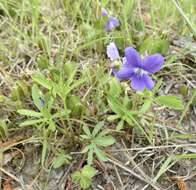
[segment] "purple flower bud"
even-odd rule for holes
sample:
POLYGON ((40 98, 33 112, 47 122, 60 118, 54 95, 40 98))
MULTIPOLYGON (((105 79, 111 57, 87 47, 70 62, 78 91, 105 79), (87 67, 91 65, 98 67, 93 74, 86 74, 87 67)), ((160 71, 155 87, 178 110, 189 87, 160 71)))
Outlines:
POLYGON ((102 8, 101 11, 101 15, 103 16, 107 16, 108 14, 106 9, 104 8, 102 8))
POLYGON ((116 17, 110 16, 105 26, 105 30, 108 31, 110 31, 115 28, 119 26, 119 21, 116 17))
POLYGON ((39 97, 39 99, 41 107, 44 107, 45 106, 45 102, 43 98, 41 97, 39 97))
POLYGON ((117 59, 119 59, 119 53, 117 48, 114 42, 112 42, 108 45, 107 46, 107 56, 111 59, 109 60, 113 61, 117 59))

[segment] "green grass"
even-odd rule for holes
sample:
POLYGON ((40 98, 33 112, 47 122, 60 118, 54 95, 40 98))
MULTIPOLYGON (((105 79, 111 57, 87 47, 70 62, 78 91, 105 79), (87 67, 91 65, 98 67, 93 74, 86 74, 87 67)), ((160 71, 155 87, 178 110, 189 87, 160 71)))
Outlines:
MULTIPOLYGON (((183 123, 190 117, 191 109, 195 104, 195 93, 191 95, 195 87, 195 79, 196 71, 191 61, 185 61, 187 56, 186 48, 178 50, 176 54, 171 54, 172 39, 184 36, 191 38, 195 37, 196 5, 195 0, 178 1, 172 0, 145 0, 103 1, 81 0, 76 1, 66 0, 0 0, 0 118, 0 137, 3 144, 22 135, 22 140, 2 148, 1 154, 30 141, 32 146, 38 141, 41 147, 42 152, 40 156, 40 167, 51 167, 51 158, 58 166, 72 162, 70 155, 74 151, 81 153, 85 145, 93 143, 93 139, 89 142, 88 137, 85 142, 81 137, 84 127, 87 126, 89 131, 93 131, 99 122, 104 122, 101 129, 108 132, 109 142, 114 136, 119 143, 121 138, 121 133, 127 133, 131 131, 136 135, 132 138, 140 139, 139 146, 156 146, 156 139, 160 138, 161 145, 173 143, 177 145, 178 135, 190 136, 190 133, 184 130, 181 134, 183 123), (132 46, 136 48, 143 54, 161 52, 165 57, 165 63, 162 70, 154 77, 158 82, 152 92, 146 91, 138 94, 130 88, 128 83, 117 81, 110 73, 111 62, 106 57, 106 46, 111 40, 115 42, 123 56, 123 51, 126 46, 132 46), (120 27, 107 34, 103 28, 106 20, 100 16, 100 11, 103 6, 120 20, 120 27), (153 108, 162 109, 165 113, 169 110, 178 110, 174 120, 178 128, 174 129, 165 127, 159 128, 157 124, 167 126, 166 120, 163 122, 159 120, 160 115, 155 112, 153 108), (167 93, 168 80, 171 80, 172 86, 178 85, 177 90, 167 93), (40 106, 40 98, 44 99, 45 105, 40 106), (66 143, 58 144, 59 139, 66 143), (159 95, 168 95, 163 98, 159 95)), ((152 177, 156 182, 162 174, 168 170, 168 166, 175 164, 176 158, 185 159, 195 158, 195 154, 187 154, 176 151, 172 159, 166 154, 162 154, 160 159, 167 161, 160 162, 152 177)), ((97 151, 99 156, 103 157, 109 154, 103 149, 97 151)), ((89 152, 90 159, 91 161, 93 152, 89 152)))

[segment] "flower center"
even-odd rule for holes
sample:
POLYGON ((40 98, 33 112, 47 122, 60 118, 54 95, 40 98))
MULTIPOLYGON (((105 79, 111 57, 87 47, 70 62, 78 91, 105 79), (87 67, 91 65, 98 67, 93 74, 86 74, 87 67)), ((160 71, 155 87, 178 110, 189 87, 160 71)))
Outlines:
POLYGON ((144 70, 140 68, 135 68, 134 71, 134 73, 138 75, 139 76, 143 76, 143 74, 147 74, 147 71, 144 70))

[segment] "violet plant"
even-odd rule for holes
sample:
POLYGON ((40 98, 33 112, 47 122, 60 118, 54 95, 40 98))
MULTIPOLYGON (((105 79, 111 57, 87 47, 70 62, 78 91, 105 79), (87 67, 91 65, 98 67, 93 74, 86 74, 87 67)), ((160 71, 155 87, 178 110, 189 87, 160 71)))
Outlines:
POLYGON ((138 52, 132 47, 125 47, 125 56, 121 59, 119 55, 119 51, 114 42, 111 42, 107 47, 107 55, 113 64, 118 64, 119 68, 112 67, 112 72, 117 80, 110 79, 109 86, 110 91, 106 91, 108 103, 110 107, 114 113, 108 117, 108 121, 118 120, 118 124, 116 125, 116 129, 119 130, 123 129, 126 123, 130 126, 135 127, 139 133, 142 133, 147 139, 151 143, 152 143, 154 131, 154 128, 149 128, 151 122, 150 119, 154 114, 150 111, 154 103, 158 104, 178 110, 183 109, 183 105, 181 101, 178 97, 174 96, 155 96, 162 83, 159 79, 156 85, 155 82, 151 77, 151 75, 159 71, 164 63, 164 58, 161 54, 157 53, 152 55, 147 56, 142 59, 138 52), (131 91, 128 87, 127 83, 119 84, 124 81, 130 81, 130 85, 132 89, 137 92, 131 91), (121 89, 124 85, 124 92, 121 91, 121 89), (150 118, 147 114, 151 114, 150 118), (123 62, 119 65, 119 62, 123 62))
MULTIPOLYGON (((154 73, 160 70, 164 62, 164 60, 163 56, 159 53, 147 56, 143 59, 142 59, 137 51, 132 47, 129 47, 125 48, 125 56, 122 61, 123 63, 120 68, 119 70, 113 69, 113 72, 116 78, 120 80, 131 80, 131 86, 134 90, 139 91, 143 91, 146 87, 146 89, 151 90, 154 86, 154 82, 150 76, 149 75, 154 73)), ((117 48, 113 41, 112 44, 111 42, 107 47, 107 54, 109 58, 113 61, 119 58, 119 53, 117 48)))

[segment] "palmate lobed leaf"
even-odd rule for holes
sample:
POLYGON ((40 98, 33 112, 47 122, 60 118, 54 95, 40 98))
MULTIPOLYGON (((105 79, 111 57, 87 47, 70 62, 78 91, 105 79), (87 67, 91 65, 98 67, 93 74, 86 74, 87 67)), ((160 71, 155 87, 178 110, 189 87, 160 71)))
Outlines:
POLYGON ((74 183, 75 181, 75 183, 79 181, 81 176, 81 172, 80 171, 75 171, 71 176, 74 183))
POLYGON ((83 176, 80 180, 80 186, 84 189, 85 189, 89 188, 92 182, 90 178, 83 176))
POLYGON ((77 183, 79 182, 81 187, 84 189, 88 188, 88 186, 89 188, 92 182, 92 179, 96 174, 97 173, 95 169, 92 167, 88 165, 86 165, 79 171, 74 172, 71 176, 73 181, 73 182, 77 183))
POLYGON ((53 161, 52 164, 54 168, 58 168, 62 166, 63 164, 68 163, 71 158, 70 156, 65 154, 65 153, 62 152, 59 154, 58 155, 53 161))
POLYGON ((81 172, 83 176, 85 176, 89 178, 91 178, 95 176, 97 172, 96 171, 94 168, 88 165, 84 166, 81 172))

